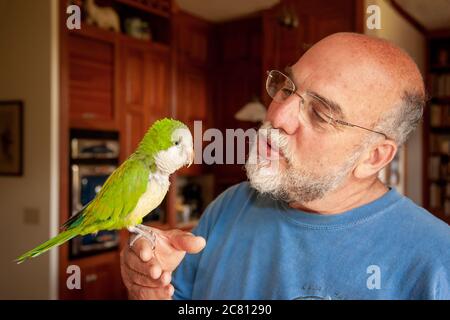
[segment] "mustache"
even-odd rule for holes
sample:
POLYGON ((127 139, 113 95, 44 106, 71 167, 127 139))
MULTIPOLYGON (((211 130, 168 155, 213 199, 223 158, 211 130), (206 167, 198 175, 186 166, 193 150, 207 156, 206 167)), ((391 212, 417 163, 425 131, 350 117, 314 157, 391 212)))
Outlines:
POLYGON ((272 124, 266 120, 261 126, 258 131, 258 135, 264 138, 269 144, 272 149, 277 150, 285 158, 288 163, 291 163, 292 158, 291 149, 289 145, 289 138, 286 134, 282 133, 280 129, 273 128, 272 124))

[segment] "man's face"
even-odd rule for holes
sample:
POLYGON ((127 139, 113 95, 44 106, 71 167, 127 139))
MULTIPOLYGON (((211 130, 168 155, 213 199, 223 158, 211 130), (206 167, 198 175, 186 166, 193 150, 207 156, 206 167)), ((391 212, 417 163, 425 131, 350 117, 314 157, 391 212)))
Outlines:
MULTIPOLYGON (((253 145, 246 168, 250 182, 258 190, 289 202, 306 203, 321 198, 329 192, 346 183, 350 183, 352 178, 351 173, 364 149, 371 133, 353 128, 329 125, 318 128, 305 121, 302 99, 295 94, 282 102, 272 101, 263 128, 276 128, 279 135, 266 139, 258 139, 258 144, 253 145), (258 149, 259 153, 258 161, 255 159, 258 149)), ((386 106, 386 101, 395 101, 394 93, 390 96, 384 93, 384 85, 393 85, 377 79, 381 76, 371 69, 371 65, 355 63, 352 51, 333 43, 323 43, 312 48, 288 71, 281 70, 293 80, 298 93, 311 92, 328 100, 337 105, 341 112, 337 118, 372 129, 380 116, 382 106, 386 106), (381 99, 379 92, 383 92, 383 99, 381 99)))

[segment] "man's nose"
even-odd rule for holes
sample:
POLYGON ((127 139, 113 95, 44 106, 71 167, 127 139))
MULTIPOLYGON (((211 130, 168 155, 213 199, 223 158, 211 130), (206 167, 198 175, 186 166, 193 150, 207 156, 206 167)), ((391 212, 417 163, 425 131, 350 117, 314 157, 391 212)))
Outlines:
POLYGON ((297 130, 299 125, 299 121, 300 103, 298 97, 291 96, 283 102, 278 102, 274 101, 270 104, 267 115, 266 120, 271 122, 272 126, 278 129, 282 129, 288 134, 294 134, 297 130))

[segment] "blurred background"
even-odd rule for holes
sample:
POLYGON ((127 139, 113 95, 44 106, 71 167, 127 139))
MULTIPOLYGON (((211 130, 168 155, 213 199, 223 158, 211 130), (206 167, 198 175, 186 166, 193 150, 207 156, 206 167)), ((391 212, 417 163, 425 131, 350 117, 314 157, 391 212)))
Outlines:
MULTIPOLYGON (((96 236, 81 237, 36 259, 17 265, 12 261, 20 254, 56 234, 60 225, 94 196, 110 173, 132 152, 150 124, 162 117, 171 116, 187 123, 193 131, 194 120, 201 120, 203 132, 208 128, 229 129, 257 127, 269 103, 264 87, 266 71, 292 65, 312 45, 327 35, 343 30, 370 34, 391 40, 403 48, 415 59, 427 83, 430 99, 423 124, 408 143, 398 153, 392 164, 382 172, 381 178, 442 219, 450 222, 450 1, 445 0, 87 0, 0 0, 0 240, 2 253, 0 259, 0 299, 126 299, 126 292, 121 282, 119 266, 119 251, 127 243, 128 231, 100 233, 96 236), (81 290, 69 290, 66 284, 69 265, 79 266, 81 271, 81 290), (71 5, 78 6, 81 20, 77 26, 76 13, 71 5)), ((196 164, 173 175, 170 192, 163 203, 146 219, 146 224, 165 229, 170 228, 193 229, 206 206, 227 187, 246 179, 242 164, 218 165, 196 164)))

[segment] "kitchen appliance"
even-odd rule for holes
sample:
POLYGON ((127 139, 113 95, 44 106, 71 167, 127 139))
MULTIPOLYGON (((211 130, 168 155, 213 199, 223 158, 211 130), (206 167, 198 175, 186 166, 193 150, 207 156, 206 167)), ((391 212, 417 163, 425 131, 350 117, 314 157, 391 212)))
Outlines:
MULTIPOLYGON (((111 131, 100 131, 73 129, 70 133, 70 144, 71 148, 70 155, 70 170, 71 196, 70 211, 72 215, 77 213, 93 199, 109 176, 119 166, 119 136, 117 132, 111 131)), ((117 249, 119 244, 119 231, 101 231, 94 235, 79 236, 70 241, 70 258, 72 259, 107 251, 117 249)))

